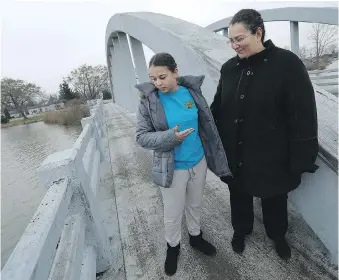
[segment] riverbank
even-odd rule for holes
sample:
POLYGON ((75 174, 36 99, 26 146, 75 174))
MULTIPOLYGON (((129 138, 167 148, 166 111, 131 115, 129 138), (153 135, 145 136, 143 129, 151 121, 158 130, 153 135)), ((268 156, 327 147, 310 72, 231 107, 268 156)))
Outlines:
POLYGON ((3 124, 1 124, 1 128, 5 128, 12 127, 14 126, 27 124, 34 123, 38 122, 43 121, 44 117, 44 114, 39 114, 41 115, 30 116, 29 115, 27 119, 22 118, 18 118, 10 119, 9 123, 3 124))
POLYGON ((39 122, 43 121, 43 122, 47 124, 68 125, 76 125, 81 124, 81 119, 90 115, 89 108, 85 105, 76 105, 64 109, 50 112, 46 112, 41 114, 32 116, 28 115, 27 119, 21 118, 10 119, 9 123, 1 124, 1 128, 6 128, 21 125, 39 122))

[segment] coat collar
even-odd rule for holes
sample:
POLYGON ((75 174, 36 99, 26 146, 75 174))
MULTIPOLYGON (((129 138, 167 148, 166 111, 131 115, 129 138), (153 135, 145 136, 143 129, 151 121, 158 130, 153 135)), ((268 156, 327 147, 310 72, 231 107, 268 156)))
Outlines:
POLYGON ((263 45, 264 45, 265 49, 260 52, 250 56, 251 57, 241 59, 238 55, 236 56, 237 62, 238 63, 241 65, 248 64, 252 64, 258 62, 258 61, 267 60, 267 55, 276 47, 272 41, 270 40, 266 40, 268 41, 265 41, 263 45))
MULTIPOLYGON (((200 90, 201 87, 205 77, 204 75, 196 76, 188 75, 186 76, 182 76, 178 78, 178 84, 190 89, 196 90, 200 90)), ((157 90, 153 83, 149 82, 145 82, 145 83, 138 84, 135 86, 140 92, 141 98, 146 98, 151 94, 155 92, 157 92, 157 90)))

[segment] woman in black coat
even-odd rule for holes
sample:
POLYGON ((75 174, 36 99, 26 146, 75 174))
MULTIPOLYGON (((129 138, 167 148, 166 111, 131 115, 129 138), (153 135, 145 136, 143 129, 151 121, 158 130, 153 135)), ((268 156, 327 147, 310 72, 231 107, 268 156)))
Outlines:
POLYGON ((263 219, 267 235, 275 242, 276 251, 281 258, 286 260, 290 258, 291 252, 285 238, 288 226, 287 205, 287 194, 299 186, 303 172, 314 172, 318 167, 314 164, 318 153, 317 124, 317 116, 314 92, 309 76, 303 64, 297 55, 287 50, 276 47, 271 40, 264 42, 265 28, 261 16, 256 10, 246 9, 238 12, 232 19, 229 29, 229 42, 238 55, 229 60, 222 66, 219 84, 211 108, 214 118, 226 152, 233 177, 225 177, 221 179, 229 185, 232 216, 232 223, 234 230, 232 245, 234 252, 243 253, 245 236, 252 232, 254 218, 253 209, 253 196, 262 198, 263 219))

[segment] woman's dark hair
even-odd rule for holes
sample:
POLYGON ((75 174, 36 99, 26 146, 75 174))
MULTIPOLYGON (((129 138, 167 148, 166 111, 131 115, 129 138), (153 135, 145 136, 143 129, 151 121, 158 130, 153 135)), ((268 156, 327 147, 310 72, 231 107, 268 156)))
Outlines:
POLYGON ((168 68, 171 72, 174 72, 177 67, 177 65, 174 59, 170 54, 164 52, 162 53, 158 53, 154 55, 151 59, 149 63, 149 67, 154 66, 164 66, 168 68))
POLYGON ((257 11, 253 9, 242 9, 234 15, 230 23, 230 25, 232 25, 238 23, 245 25, 248 30, 254 35, 259 27, 262 29, 262 36, 261 40, 263 44, 264 43, 265 35, 265 28, 263 20, 260 13, 257 11))

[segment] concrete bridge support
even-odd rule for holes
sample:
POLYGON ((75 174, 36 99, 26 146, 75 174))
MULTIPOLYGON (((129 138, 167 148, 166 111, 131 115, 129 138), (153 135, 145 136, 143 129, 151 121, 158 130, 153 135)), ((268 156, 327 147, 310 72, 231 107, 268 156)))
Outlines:
POLYGON ((299 57, 299 23, 294 21, 291 21, 290 24, 290 33, 291 47, 291 51, 298 55, 299 57))
POLYGON ((113 60, 112 65, 112 74, 114 81, 115 92, 119 92, 119 97, 116 97, 116 101, 122 106, 128 110, 135 111, 137 107, 138 101, 137 96, 137 92, 134 86, 136 83, 136 76, 134 71, 134 67, 132 61, 130 50, 126 34, 119 32, 117 37, 112 37, 113 43, 113 52, 112 56, 113 60))
POLYGON ((130 40, 131 47, 132 53, 133 58, 138 79, 138 83, 149 81, 148 72, 146 65, 145 57, 142 45, 142 43, 138 40, 131 36, 129 36, 130 40))
POLYGON ((228 37, 228 27, 224 28, 220 31, 222 31, 222 35, 226 37, 228 37))

